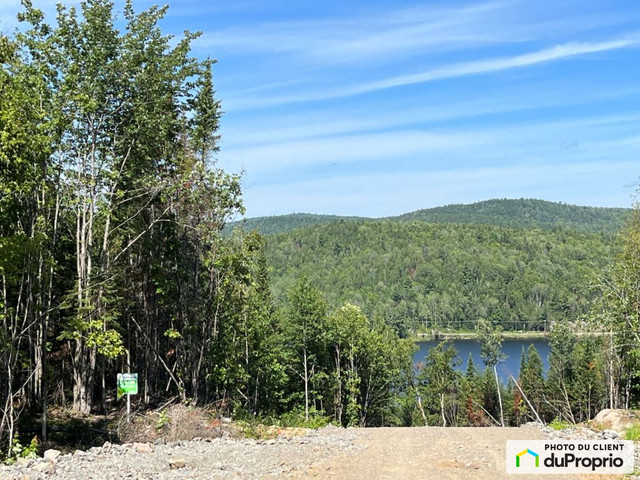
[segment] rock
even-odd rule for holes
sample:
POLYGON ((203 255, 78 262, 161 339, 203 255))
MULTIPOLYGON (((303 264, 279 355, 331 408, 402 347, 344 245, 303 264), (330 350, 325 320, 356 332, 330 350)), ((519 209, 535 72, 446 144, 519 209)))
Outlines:
POLYGON ((75 457, 82 457, 87 456, 87 453, 85 451, 79 450, 75 450, 74 454, 72 455, 75 457))
POLYGON ((55 468, 52 462, 46 461, 47 462, 42 462, 35 464, 32 468, 32 469, 42 473, 49 474, 50 474, 54 473, 55 469, 55 468))
POLYGON ((44 452, 44 456, 43 457, 45 460, 52 461, 56 459, 61 455, 61 451, 53 449, 49 449, 44 452))
POLYGON ((133 444, 133 448, 139 453, 144 454, 149 454, 153 452, 153 448, 151 444, 147 443, 139 443, 137 442, 133 444))
POLYGON ((626 410, 618 409, 604 409, 597 414, 593 421, 595 423, 600 424, 601 427, 618 432, 622 432, 632 425, 633 421, 633 414, 626 410))
POLYGON ((20 476, 20 480, 31 480, 29 476, 30 475, 24 474, 20 476))
POLYGON ((604 439, 616 439, 620 438, 620 437, 619 433, 614 430, 603 430, 605 431, 601 432, 601 437, 604 439))
POLYGON ((28 468, 30 466, 34 463, 34 459, 30 458, 17 458, 15 464, 16 466, 24 468, 28 468))
POLYGON ((175 458, 169 460, 169 468, 172 469, 177 469, 184 468, 186 465, 186 461, 182 458, 175 458))

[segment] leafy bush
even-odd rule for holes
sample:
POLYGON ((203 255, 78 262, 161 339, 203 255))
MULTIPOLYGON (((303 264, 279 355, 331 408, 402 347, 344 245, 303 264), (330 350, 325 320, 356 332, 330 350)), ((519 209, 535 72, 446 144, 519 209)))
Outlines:
POLYGON ((284 427, 299 428, 307 428, 316 429, 325 427, 331 423, 331 418, 321 414, 314 409, 311 409, 309 413, 309 419, 305 420, 304 408, 300 407, 289 412, 282 414, 276 423, 280 426, 284 427))
POLYGON ((5 461, 6 464, 14 464, 17 458, 36 458, 38 451, 38 441, 37 437, 33 437, 31 441, 28 446, 24 446, 20 443, 17 432, 13 439, 9 454, 5 461))
POLYGON ((555 418, 549 425, 549 427, 555 430, 561 430, 569 428, 573 426, 571 423, 555 418))

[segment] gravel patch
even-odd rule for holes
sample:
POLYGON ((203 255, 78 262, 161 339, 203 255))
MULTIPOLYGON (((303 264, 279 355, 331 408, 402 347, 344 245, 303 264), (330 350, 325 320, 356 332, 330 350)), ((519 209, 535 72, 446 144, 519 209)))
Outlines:
POLYGON ((277 479, 298 476, 313 464, 339 454, 343 455, 358 450, 353 431, 334 427, 328 427, 320 430, 301 430, 299 435, 289 437, 282 435, 275 439, 265 440, 223 438, 209 439, 198 439, 161 444, 139 443, 118 445, 106 443, 101 447, 95 447, 85 452, 81 451, 63 455, 49 454, 49 461, 42 458, 22 462, 18 465, 0 467, 0 479, 5 480, 119 480, 124 479, 143 480, 186 479, 190 480, 229 479, 277 479))

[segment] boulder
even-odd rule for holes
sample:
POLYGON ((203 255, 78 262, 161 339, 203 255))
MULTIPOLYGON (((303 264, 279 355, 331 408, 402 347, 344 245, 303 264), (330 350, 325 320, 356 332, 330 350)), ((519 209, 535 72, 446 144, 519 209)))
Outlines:
POLYGON ((619 433, 623 432, 633 424, 634 414, 628 410, 618 409, 605 409, 600 411, 593 420, 593 422, 603 429, 612 430, 619 433))

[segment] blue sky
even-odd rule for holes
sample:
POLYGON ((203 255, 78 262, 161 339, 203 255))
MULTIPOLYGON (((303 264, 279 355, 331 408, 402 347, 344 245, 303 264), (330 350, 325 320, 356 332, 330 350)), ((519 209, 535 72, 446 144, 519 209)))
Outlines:
MULTIPOLYGON (((377 0, 341 2, 296 0, 264 1, 245 0, 208 2, 185 0, 172 2, 163 30, 178 35, 185 29, 204 33, 193 45, 195 56, 216 58, 215 85, 225 113, 221 123, 222 142, 218 165, 231 172, 242 172, 247 216, 307 212, 380 217, 451 203, 468 203, 493 198, 535 198, 581 205, 631 207, 640 175, 640 2, 609 0, 537 0, 410 2, 377 0)), ((0 0, 0 25, 10 32, 19 9, 19 0, 0 0)), ((33 0, 35 5, 51 13, 53 2, 33 0)), ((156 2, 133 2, 138 11, 156 2)))

